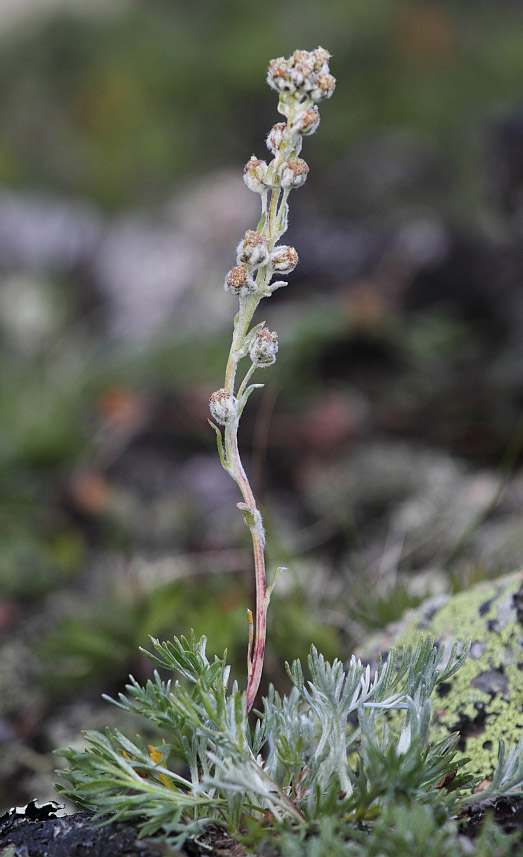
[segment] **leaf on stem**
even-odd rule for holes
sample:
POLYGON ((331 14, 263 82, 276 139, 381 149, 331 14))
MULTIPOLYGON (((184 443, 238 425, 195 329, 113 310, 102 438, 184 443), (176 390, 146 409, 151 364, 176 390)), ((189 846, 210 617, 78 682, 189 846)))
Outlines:
POLYGON ((215 430, 217 439, 217 447, 220 460, 222 466, 226 471, 230 473, 230 469, 226 461, 226 457, 223 442, 223 438, 220 430, 218 426, 209 419, 208 421, 211 426, 215 430))

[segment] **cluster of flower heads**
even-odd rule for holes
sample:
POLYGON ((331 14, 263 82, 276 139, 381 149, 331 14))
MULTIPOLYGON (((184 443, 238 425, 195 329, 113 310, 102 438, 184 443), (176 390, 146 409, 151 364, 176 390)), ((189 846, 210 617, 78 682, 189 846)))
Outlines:
POLYGON ((298 263, 298 255, 294 247, 286 245, 278 245, 270 251, 269 239, 261 233, 252 230, 248 230, 238 245, 236 259, 237 263, 228 273, 225 279, 225 289, 235 296, 242 297, 255 294, 268 295, 281 286, 287 285, 285 280, 267 284, 273 273, 281 275, 290 273, 298 263), (265 269, 265 276, 261 281, 257 282, 256 272, 261 268, 265 269))
POLYGON ((315 102, 331 96, 335 88, 335 79, 330 73, 328 63, 330 56, 329 52, 319 47, 312 52, 296 50, 289 59, 281 57, 275 59, 270 62, 268 67, 267 82, 274 89, 281 92, 288 92, 298 97, 306 97, 315 102))
POLYGON ((267 78, 268 84, 280 93, 278 110, 288 121, 275 124, 267 136, 267 146, 275 159, 269 164, 253 155, 244 167, 244 181, 251 191, 266 195, 268 191, 280 188, 286 191, 302 186, 306 180, 309 169, 305 161, 298 157, 301 147, 301 138, 315 132, 319 126, 320 118, 317 102, 332 95, 336 81, 330 73, 328 63, 331 54, 320 47, 311 52, 297 50, 288 60, 282 57, 272 60, 269 65, 267 78))
MULTIPOLYGON (((269 191, 284 194, 279 232, 283 233, 286 228, 286 198, 290 190, 300 187, 305 183, 309 170, 307 163, 298 156, 301 149, 301 138, 315 132, 319 125, 320 117, 316 102, 333 94, 336 79, 330 74, 328 63, 331 54, 320 47, 311 52, 297 50, 289 59, 277 58, 269 63, 267 80, 280 94, 278 109, 288 120, 274 125, 267 137, 267 147, 274 156, 270 164, 252 155, 244 169, 244 181, 249 189, 262 195, 264 212, 269 191)), ((235 295, 240 297, 257 292, 267 295, 286 282, 267 285, 273 273, 282 274, 291 273, 299 260, 294 248, 283 246, 269 250, 271 237, 270 228, 255 232, 249 229, 237 248, 237 264, 228 274, 225 280, 225 289, 235 295), (264 277, 254 279, 254 272, 264 267, 264 277)))
MULTIPOLYGON (((288 284, 283 280, 271 281, 272 277, 289 274, 298 265, 298 255, 294 247, 275 243, 287 229, 288 192, 305 184, 309 170, 307 163, 299 156, 302 145, 302 137, 314 133, 319 126, 320 118, 317 102, 332 96, 336 81, 330 73, 328 62, 331 54, 319 47, 312 52, 296 50, 289 59, 280 57, 271 61, 268 66, 267 81, 279 94, 278 110, 287 120, 274 125, 267 137, 266 144, 274 158, 268 163, 253 155, 244 167, 244 181, 249 189, 261 195, 262 203, 262 218, 257 230, 248 230, 238 245, 236 253, 236 264, 226 275, 224 289, 243 301, 253 297, 252 308, 263 297, 268 296, 278 288, 288 284)), ((237 352, 237 358, 248 353, 254 367, 265 367, 275 362, 278 345, 276 333, 263 328, 246 339, 242 350, 237 352)), ((223 388, 212 395, 210 402, 212 415, 222 426, 237 413, 237 402, 232 392, 223 388)))

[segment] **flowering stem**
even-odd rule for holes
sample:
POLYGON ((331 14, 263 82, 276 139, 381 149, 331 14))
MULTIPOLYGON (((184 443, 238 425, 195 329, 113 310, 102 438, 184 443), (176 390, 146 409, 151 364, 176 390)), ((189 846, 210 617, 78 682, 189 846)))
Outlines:
POLYGON ((287 284, 280 280, 271 284, 272 275, 290 274, 299 260, 295 248, 276 244, 287 228, 288 197, 290 190, 301 186, 306 179, 309 168, 299 156, 303 136, 313 133, 319 125, 319 114, 316 103, 334 92, 335 80, 329 72, 327 51, 319 48, 311 52, 295 51, 290 59, 278 58, 269 64, 267 82, 280 93, 278 110, 287 120, 275 125, 268 134, 267 145, 274 156, 270 165, 253 155, 244 170, 244 180, 249 189, 260 194, 262 214, 256 230, 247 230, 237 249, 237 262, 225 279, 225 289, 239 298, 239 311, 235 318, 232 341, 226 368, 224 387, 211 395, 210 402, 211 414, 217 423, 224 427, 223 437, 219 427, 212 423, 217 433, 219 455, 223 466, 239 486, 244 501, 237 504, 251 533, 255 568, 256 604, 254 624, 249 610, 248 679, 246 697, 247 713, 251 710, 260 684, 265 650, 267 608, 278 570, 272 584, 267 588, 264 553, 265 539, 262 519, 239 455, 237 436, 239 422, 246 400, 256 385, 247 386, 256 368, 266 367, 275 362, 278 346, 277 335, 260 324, 250 329, 251 321, 261 299, 270 296, 274 290, 287 284), (251 365, 235 394, 237 365, 249 353, 251 365))
POLYGON ((227 425, 225 431, 225 459, 228 471, 240 488, 244 502, 237 505, 243 513, 251 534, 254 555, 256 594, 255 627, 255 637, 254 652, 249 644, 248 660, 247 711, 251 710, 259 685, 263 667, 266 633, 266 617, 268 602, 266 580, 264 550, 265 539, 261 513, 257 508, 254 496, 240 458, 237 440, 237 422, 232 420, 227 425))
MULTIPOLYGON (((264 549, 265 540, 262 517, 256 505, 256 501, 242 463, 238 447, 237 434, 239 418, 229 420, 225 427, 225 460, 230 474, 239 486, 244 502, 238 506, 243 513, 251 534, 255 569, 256 606, 255 613, 255 634, 254 653, 250 644, 248 650, 248 682, 246 696, 247 711, 251 710, 259 687, 263 666, 266 635, 266 616, 268 603, 266 581, 264 549)), ((252 298, 240 300, 240 310, 236 321, 226 373, 225 389, 233 395, 237 367, 239 360, 238 353, 244 341, 258 302, 252 298)), ((238 398, 242 395, 255 367, 251 365, 238 391, 238 398)))

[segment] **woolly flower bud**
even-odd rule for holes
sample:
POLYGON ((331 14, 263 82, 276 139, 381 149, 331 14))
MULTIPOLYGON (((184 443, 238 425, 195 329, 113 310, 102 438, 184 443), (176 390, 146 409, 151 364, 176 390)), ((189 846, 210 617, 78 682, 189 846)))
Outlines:
POLYGON ((250 159, 244 167, 244 181, 247 187, 254 192, 261 193, 266 192, 267 188, 264 183, 264 181, 268 166, 266 162, 256 158, 253 154, 250 159))
POLYGON ((315 71, 321 71, 325 66, 328 70, 328 62, 332 55, 325 48, 324 50, 321 46, 311 52, 314 62, 314 67, 315 71))
POLYGON ((270 86, 280 92, 285 91, 295 92, 295 85, 291 80, 287 60, 283 57, 279 57, 270 61, 268 68, 267 81, 270 86))
POLYGON ((279 171, 280 181, 282 189, 289 189, 301 187, 305 183, 309 170, 308 166, 304 160, 300 158, 291 158, 283 163, 279 171))
POLYGON ((223 388, 211 394, 209 401, 211 415, 219 424, 224 425, 231 419, 235 418, 237 414, 237 402, 236 397, 223 388))
POLYGON ((257 289, 253 279, 245 265, 239 265, 232 268, 226 276, 224 286, 225 290, 239 297, 254 293, 257 289))
POLYGON ((293 54, 289 62, 290 66, 289 75, 297 89, 306 88, 309 80, 314 71, 314 59, 311 53, 306 51, 296 50, 293 54))
POLYGON ((261 267, 267 265, 269 260, 269 253, 267 243, 267 239, 259 233, 253 230, 248 230, 239 244, 237 248, 237 261, 238 265, 244 264, 256 267, 261 267))
POLYGON ((282 122, 274 125, 268 135, 266 140, 267 146, 272 153, 276 155, 280 148, 284 140, 285 131, 288 123, 282 122))
POLYGON ((292 124, 291 129, 292 133, 298 133, 304 135, 312 135, 317 129, 320 122, 320 116, 318 108, 314 105, 298 114, 292 124))
POLYGON ((278 350, 278 341, 276 332, 271 332, 266 328, 262 328, 256 332, 249 346, 249 354, 252 362, 256 367, 261 368, 271 365, 276 361, 276 354, 278 350))
POLYGON ((310 98, 314 101, 319 101, 325 98, 330 98, 334 92, 336 81, 334 77, 329 73, 322 73, 318 75, 314 86, 310 89, 309 94, 310 98))
POLYGON ((274 271, 280 274, 286 274, 291 272, 297 265, 299 260, 297 252, 294 247, 286 245, 278 245, 271 254, 270 261, 272 267, 274 271))

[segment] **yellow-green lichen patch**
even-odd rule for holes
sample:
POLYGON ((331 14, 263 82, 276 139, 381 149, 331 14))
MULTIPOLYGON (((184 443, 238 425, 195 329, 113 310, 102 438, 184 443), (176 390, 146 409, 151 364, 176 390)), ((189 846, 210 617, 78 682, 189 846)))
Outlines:
POLYGON ((514 596, 523 588, 523 572, 518 572, 478 586, 449 598, 446 603, 429 613, 421 607, 411 615, 407 626, 394 642, 395 646, 415 644, 421 633, 430 633, 437 642, 449 649, 456 640, 463 646, 471 639, 471 652, 465 664, 449 683, 438 685, 433 696, 433 739, 438 740, 450 732, 459 731, 461 735, 459 750, 471 758, 466 769, 483 778, 491 776, 496 764, 499 742, 502 738, 507 746, 515 743, 523 737, 523 621, 514 596))

